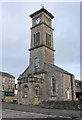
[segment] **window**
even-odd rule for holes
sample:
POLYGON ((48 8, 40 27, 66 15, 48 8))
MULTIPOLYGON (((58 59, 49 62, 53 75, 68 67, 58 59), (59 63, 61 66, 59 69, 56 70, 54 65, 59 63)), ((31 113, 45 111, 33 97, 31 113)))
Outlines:
POLYGON ((4 85, 2 85, 2 89, 4 90, 4 85))
POLYGON ((37 46, 41 45, 40 44, 40 32, 39 32, 35 34, 34 35, 34 47, 37 46))
POLYGON ((46 32, 46 44, 47 46, 48 44, 48 38, 47 37, 48 37, 46 32))
POLYGON ((38 44, 38 33, 36 33, 36 47, 38 44))
POLYGON ((49 47, 51 47, 51 35, 49 35, 49 47))
POLYGON ((70 98, 70 89, 68 87, 65 93, 66 99, 69 100, 70 98))
POLYGON ((35 97, 39 97, 40 95, 40 88, 41 87, 37 86, 35 88, 35 97))
POLYGON ((38 31, 38 45, 40 45, 40 33, 38 31))
POLYGON ((35 71, 39 71, 40 66, 39 61, 40 60, 36 57, 35 59, 34 66, 35 71))
POLYGON ((70 92, 68 87, 67 92, 67 99, 70 99, 70 92))
POLYGON ((36 46, 36 42, 35 39, 36 41, 35 37, 35 33, 34 35, 34 46, 36 46))
POLYGON ((51 95, 55 95, 56 91, 56 83, 55 76, 52 76, 51 85, 51 95))
POLYGON ((26 84, 23 88, 23 95, 21 96, 25 97, 28 97, 28 86, 26 84))
POLYGON ((46 34, 46 45, 49 47, 51 47, 51 35, 47 33, 46 34))
POLYGON ((3 78, 3 83, 5 83, 5 78, 3 78))

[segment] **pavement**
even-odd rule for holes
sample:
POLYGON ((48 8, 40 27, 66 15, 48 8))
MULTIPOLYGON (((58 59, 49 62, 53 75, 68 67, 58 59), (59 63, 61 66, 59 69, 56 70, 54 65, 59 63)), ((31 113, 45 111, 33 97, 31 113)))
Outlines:
POLYGON ((31 118, 29 119, 33 120, 35 117, 36 119, 37 120, 40 118, 51 118, 55 120, 82 120, 81 113, 82 111, 68 110, 64 110, 50 109, 41 108, 37 106, 23 105, 13 104, 7 103, 3 103, 2 106, 2 115, 3 119, 2 120, 6 119, 7 118, 31 118))

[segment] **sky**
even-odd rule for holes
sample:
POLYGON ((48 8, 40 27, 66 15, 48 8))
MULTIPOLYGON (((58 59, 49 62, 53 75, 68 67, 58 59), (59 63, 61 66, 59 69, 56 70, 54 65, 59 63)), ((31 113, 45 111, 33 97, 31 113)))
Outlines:
MULTIPOLYGON (((29 63, 29 53, 28 49, 30 48, 31 34, 31 30, 30 30, 32 22, 30 17, 28 16, 31 14, 40 9, 42 4, 48 11, 52 13, 55 17, 52 21, 52 26, 54 29, 53 35, 54 45, 56 52, 54 53, 55 59, 54 63, 60 67, 74 74, 76 79, 80 79, 80 3, 78 2, 60 2, 48 2, 23 2, 6 2, 8 3, 4 2, 0 8, 2 9, 1 12, 2 17, 0 18, 0 22, 2 19, 2 41, 0 41, 0 56, 2 56, 2 59, 0 59, 0 71, 8 72, 9 73, 15 76, 16 78, 17 79, 22 72, 28 67, 29 63)), ((0 25, 1 27, 1 23, 0 25)))

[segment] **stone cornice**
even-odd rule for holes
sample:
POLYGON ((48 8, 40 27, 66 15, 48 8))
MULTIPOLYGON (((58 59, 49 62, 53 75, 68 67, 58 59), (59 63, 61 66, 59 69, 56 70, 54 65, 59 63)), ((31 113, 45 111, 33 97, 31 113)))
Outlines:
POLYGON ((30 28, 31 29, 32 29, 42 24, 43 24, 50 28, 50 29, 55 30, 53 28, 48 25, 44 22, 40 22, 40 23, 30 28))
POLYGON ((38 46, 36 46, 34 47, 29 49, 29 51, 36 49, 36 48, 43 47, 43 46, 46 47, 51 50, 55 52, 55 50, 54 49, 47 46, 47 45, 42 44, 38 46))
POLYGON ((43 7, 41 9, 31 14, 30 17, 32 18, 39 13, 44 12, 47 14, 53 19, 54 17, 50 12, 43 7))

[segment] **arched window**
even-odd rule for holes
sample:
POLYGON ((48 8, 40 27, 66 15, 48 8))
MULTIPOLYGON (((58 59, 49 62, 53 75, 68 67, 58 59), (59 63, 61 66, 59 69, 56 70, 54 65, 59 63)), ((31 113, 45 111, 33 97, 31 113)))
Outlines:
POLYGON ((70 91, 68 87, 67 92, 67 98, 69 101, 70 97, 70 91))
POLYGON ((51 95, 55 95, 56 91, 56 83, 55 76, 52 76, 51 83, 51 95))
POLYGON ((70 89, 68 87, 65 93, 66 99, 69 100, 70 98, 70 89))
POLYGON ((40 32, 38 32, 38 45, 40 45, 40 32))
POLYGON ((39 71, 40 65, 39 58, 36 57, 34 63, 34 69, 35 71, 39 71))
POLYGON ((36 47, 38 44, 38 33, 36 33, 36 47))
POLYGON ((46 45, 48 45, 48 41, 47 34, 46 32, 46 45))
POLYGON ((49 47, 51 47, 51 35, 47 33, 46 34, 46 45, 49 47))
POLYGON ((22 96, 25 98, 28 97, 28 90, 29 90, 27 85, 24 85, 23 90, 22 96))
POLYGON ((36 45, 36 37, 34 33, 34 48, 36 45))
POLYGON ((49 35, 49 47, 51 47, 51 35, 49 35))
POLYGON ((34 47, 37 46, 41 45, 40 44, 40 32, 39 32, 35 34, 34 35, 34 47))
POLYGON ((40 87, 39 86, 35 86, 34 93, 35 91, 35 97, 39 97, 40 95, 40 87))

